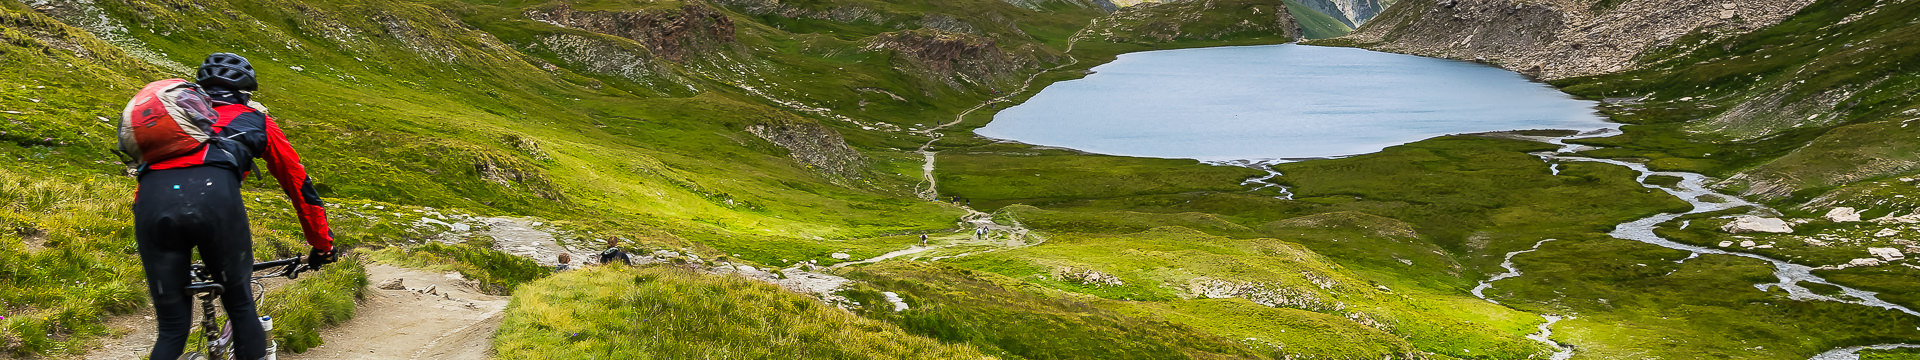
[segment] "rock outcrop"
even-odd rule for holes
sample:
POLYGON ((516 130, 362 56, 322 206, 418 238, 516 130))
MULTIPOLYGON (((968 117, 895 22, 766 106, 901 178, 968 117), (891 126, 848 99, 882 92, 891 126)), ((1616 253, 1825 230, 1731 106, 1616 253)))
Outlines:
POLYGON ((696 3, 686 3, 676 11, 645 10, 625 11, 578 11, 565 4, 549 10, 528 10, 525 15, 531 19, 556 25, 626 38, 644 45, 656 55, 676 62, 686 59, 688 55, 711 50, 734 43, 735 29, 731 19, 715 9, 696 3))
POLYGON ((835 131, 817 123, 792 122, 788 123, 750 125, 746 128, 747 132, 766 140, 789 151, 789 155, 796 161, 828 176, 837 179, 859 179, 866 168, 866 157, 847 145, 843 138, 835 131))
MULTIPOLYGON (((1755 216, 1742 216, 1723 226, 1722 230, 1733 234, 1762 232, 1767 233, 1790 233, 1794 231, 1789 224, 1784 220, 1777 218, 1767 218, 1755 216)), ((1742 245, 1746 247, 1751 247, 1751 245, 1742 245)))
POLYGON ((1900 249, 1892 248, 1869 248, 1868 250, 1869 254, 1882 260, 1889 261, 1900 260, 1905 258, 1905 256, 1900 249))
POLYGON ((1637 57, 1654 50, 1688 50, 1706 43, 1691 37, 1682 42, 1682 37, 1697 32, 1716 39, 1741 34, 1778 23, 1813 2, 1809 0, 1630 0, 1616 3, 1599 0, 1403 0, 1344 39, 1373 49, 1433 57, 1486 62, 1543 79, 1558 79, 1622 71, 1635 67, 1637 57))
POLYGON ((959 33, 927 29, 918 29, 885 33, 871 38, 863 48, 868 51, 890 51, 896 54, 895 67, 907 73, 921 75, 925 78, 946 83, 955 88, 968 84, 991 86, 995 84, 1012 84, 1019 81, 1021 74, 1029 73, 1037 68, 1037 64, 1026 58, 1013 56, 999 48, 993 39, 959 33))
POLYGON ((1861 221, 1861 214, 1852 207, 1836 207, 1827 212, 1823 217, 1827 220, 1833 222, 1856 222, 1861 221))

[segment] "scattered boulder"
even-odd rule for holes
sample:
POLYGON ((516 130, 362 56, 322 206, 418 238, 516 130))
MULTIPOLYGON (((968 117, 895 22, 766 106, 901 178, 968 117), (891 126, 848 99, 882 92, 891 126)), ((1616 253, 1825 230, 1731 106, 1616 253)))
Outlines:
POLYGON ((1791 233, 1793 230, 1786 221, 1778 218, 1766 218, 1755 216, 1742 216, 1722 227, 1723 231, 1736 234, 1743 233, 1765 232, 1766 233, 1791 233))
POLYGON ((1850 261, 1845 267, 1865 267, 1876 266, 1884 264, 1883 260, 1872 258, 1858 258, 1850 261))
POLYGON ((1861 220, 1861 215, 1856 209, 1849 207, 1837 207, 1832 209, 1823 216, 1826 220, 1834 222, 1857 222, 1861 220))
POLYGON ((1893 248, 1869 248, 1868 253, 1880 259, 1888 261, 1899 260, 1904 259, 1904 255, 1899 249, 1893 248))
POLYGON ((1873 222, 1886 224, 1891 223, 1909 224, 1920 223, 1920 214, 1908 214, 1910 215, 1896 216, 1889 216, 1876 219, 1873 222))
POLYGON ((840 260, 847 260, 851 258, 850 254, 836 252, 830 255, 833 259, 840 260))
POLYGON ((1756 243, 1754 241, 1748 240, 1744 240, 1739 243, 1740 247, 1746 248, 1750 248, 1755 247, 1756 243))
POLYGON ((1887 237, 1897 235, 1899 234, 1899 230, 1888 228, 1880 230, 1873 235, 1876 237, 1887 237))
POLYGON ((406 289, 402 283, 404 279, 400 278, 395 278, 388 280, 384 281, 377 285, 377 288, 385 290, 404 290, 406 289))
POLYGON ((1723 248, 1732 246, 1735 243, 1731 241, 1722 241, 1718 243, 1718 247, 1722 247, 1723 248))

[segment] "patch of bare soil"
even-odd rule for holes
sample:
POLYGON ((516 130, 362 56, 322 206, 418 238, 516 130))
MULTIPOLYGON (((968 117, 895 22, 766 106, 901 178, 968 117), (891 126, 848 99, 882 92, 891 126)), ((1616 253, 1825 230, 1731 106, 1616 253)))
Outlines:
POLYGON ((301 354, 280 354, 279 359, 482 359, 490 357, 490 337, 500 323, 509 297, 481 294, 473 282, 453 273, 437 273, 376 263, 367 265, 369 284, 376 284, 359 308, 356 316, 344 324, 322 331, 323 345, 301 354), (399 289, 385 289, 377 286, 390 283, 394 279, 400 279, 399 289))

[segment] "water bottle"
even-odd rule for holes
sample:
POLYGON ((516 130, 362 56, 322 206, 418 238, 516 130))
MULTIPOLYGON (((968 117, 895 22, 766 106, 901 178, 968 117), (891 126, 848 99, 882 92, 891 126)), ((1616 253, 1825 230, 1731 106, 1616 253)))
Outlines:
POLYGON ((273 328, 273 319, 269 316, 260 316, 260 322, 264 331, 271 331, 273 328))

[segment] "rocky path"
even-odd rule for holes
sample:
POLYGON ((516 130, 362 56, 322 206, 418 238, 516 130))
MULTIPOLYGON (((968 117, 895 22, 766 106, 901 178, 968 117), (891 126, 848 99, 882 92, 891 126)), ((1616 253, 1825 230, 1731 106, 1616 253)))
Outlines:
POLYGON ((322 331, 323 344, 300 354, 280 354, 280 359, 483 359, 489 357, 492 333, 500 324, 508 297, 481 294, 473 282, 460 277, 457 273, 438 273, 374 263, 367 266, 369 284, 375 284, 359 307, 355 317, 343 324, 322 331))

